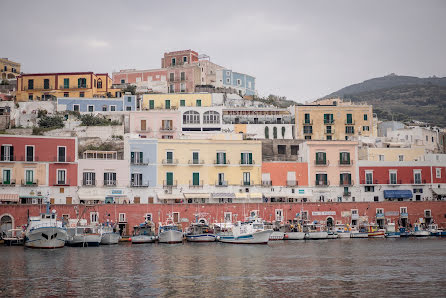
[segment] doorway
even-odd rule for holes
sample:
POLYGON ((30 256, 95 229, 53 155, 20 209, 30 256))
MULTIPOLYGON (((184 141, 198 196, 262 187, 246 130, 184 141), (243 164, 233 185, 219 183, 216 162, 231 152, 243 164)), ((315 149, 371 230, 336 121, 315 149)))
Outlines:
POLYGON ((13 228, 13 220, 11 216, 9 215, 3 215, 0 220, 0 232, 2 237, 6 236, 7 232, 13 228))
POLYGON ((332 228, 334 224, 334 219, 332 217, 328 217, 326 221, 326 224, 328 228, 332 228))

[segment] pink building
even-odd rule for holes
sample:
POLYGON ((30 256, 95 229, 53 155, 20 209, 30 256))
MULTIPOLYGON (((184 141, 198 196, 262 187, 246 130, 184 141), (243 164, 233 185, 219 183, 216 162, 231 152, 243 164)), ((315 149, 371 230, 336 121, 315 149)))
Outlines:
POLYGON ((190 50, 186 50, 170 52, 164 53, 164 57, 161 60, 161 66, 162 68, 166 68, 175 66, 191 64, 199 61, 198 54, 197 52, 189 49, 190 50))
POLYGON ((177 110, 152 110, 148 111, 130 112, 130 134, 138 134, 142 138, 155 138, 168 139, 179 138, 181 126, 180 123, 180 112, 177 110))

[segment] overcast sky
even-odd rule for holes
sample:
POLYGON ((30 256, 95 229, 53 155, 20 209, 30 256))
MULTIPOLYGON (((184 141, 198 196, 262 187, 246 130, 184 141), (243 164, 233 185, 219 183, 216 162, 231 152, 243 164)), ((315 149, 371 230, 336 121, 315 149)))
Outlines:
POLYGON ((321 97, 348 85, 391 73, 418 76, 446 76, 446 1, 357 1, 135 1, 8 1, 0 0, 2 32, 0 39, 0 56, 22 63, 22 72, 64 72, 81 71, 110 72, 131 68, 142 69, 159 68, 162 55, 166 51, 192 49, 210 56, 213 62, 240 72, 255 76, 259 95, 276 94, 301 102, 321 97))

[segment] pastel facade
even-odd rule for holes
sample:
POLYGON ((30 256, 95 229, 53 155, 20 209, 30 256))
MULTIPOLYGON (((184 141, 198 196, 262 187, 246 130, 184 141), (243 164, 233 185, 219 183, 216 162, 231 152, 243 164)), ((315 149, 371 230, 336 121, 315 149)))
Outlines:
POLYGON ((369 137, 376 137, 376 119, 373 115, 372 105, 369 105, 337 104, 335 105, 297 105, 295 108, 296 139, 317 140, 353 140, 360 136, 369 137))
POLYGON ((126 95, 122 97, 116 99, 106 98, 108 99, 98 98, 71 98, 67 97, 57 98, 57 111, 74 111, 82 113, 105 112, 111 112, 136 111, 136 95, 126 95))
POLYGON ((14 79, 21 74, 20 73, 21 64, 10 60, 7 58, 0 58, 0 80, 7 79, 14 79))
POLYGON ((256 93, 255 77, 246 74, 235 72, 230 69, 221 69, 217 71, 217 80, 222 87, 228 88, 232 88, 237 90, 238 94, 242 96, 248 95, 249 96, 255 95, 256 93))
POLYGON ((361 149, 362 159, 372 161, 390 161, 394 162, 403 161, 418 161, 422 160, 426 152, 424 148, 417 147, 419 148, 365 148, 361 149))
POLYGON ((177 109, 180 107, 190 107, 201 106, 208 107, 212 105, 212 93, 187 93, 183 94, 144 94, 142 101, 142 110, 165 109, 177 109))
POLYGON ((113 84, 133 84, 137 86, 137 92, 142 92, 167 93, 167 71, 163 69, 141 70, 131 69, 123 70, 113 73, 113 84))
POLYGON ((180 135, 181 124, 180 123, 180 112, 177 110, 150 110, 148 111, 139 111, 130 113, 130 133, 133 135, 137 135, 142 138, 156 138, 165 139, 178 138, 180 135))
POLYGON ((195 85, 200 85, 201 79, 201 70, 197 63, 199 59, 198 57, 198 53, 192 50, 186 50, 182 51, 179 51, 164 53, 164 56, 161 60, 162 68, 166 68, 168 85, 168 93, 185 92, 195 92, 195 85))
POLYGON ((22 74, 17 79, 17 93, 16 95, 17 101, 49 100, 60 97, 85 97, 89 98, 98 97, 121 97, 121 89, 112 89, 112 81, 108 74, 95 74, 92 72, 74 72, 72 73, 50 73, 22 74))
POLYGON ((198 134, 211 134, 220 133, 222 130, 222 116, 223 112, 222 107, 214 106, 198 107, 179 107, 180 119, 180 128, 181 134, 190 136, 191 137, 198 134))
POLYGON ((407 146, 417 147, 421 147, 425 148, 428 152, 435 153, 442 152, 442 147, 440 144, 440 134, 438 129, 415 126, 407 128, 401 129, 387 132, 387 136, 386 141, 393 142, 397 142, 403 144, 407 146))

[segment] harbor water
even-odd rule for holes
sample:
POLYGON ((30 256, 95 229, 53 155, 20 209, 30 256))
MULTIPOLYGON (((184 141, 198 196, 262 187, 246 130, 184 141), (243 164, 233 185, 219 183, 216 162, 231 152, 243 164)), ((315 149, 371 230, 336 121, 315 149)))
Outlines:
POLYGON ((21 247, 0 247, 0 296, 103 296, 107 297, 122 296, 275 296, 412 296, 427 295, 437 297, 446 294, 446 239, 437 238, 411 239, 349 239, 306 241, 278 241, 265 245, 235 245, 218 243, 150 244, 133 245, 126 243, 116 245, 85 248, 68 247, 52 250, 29 249, 21 247))

